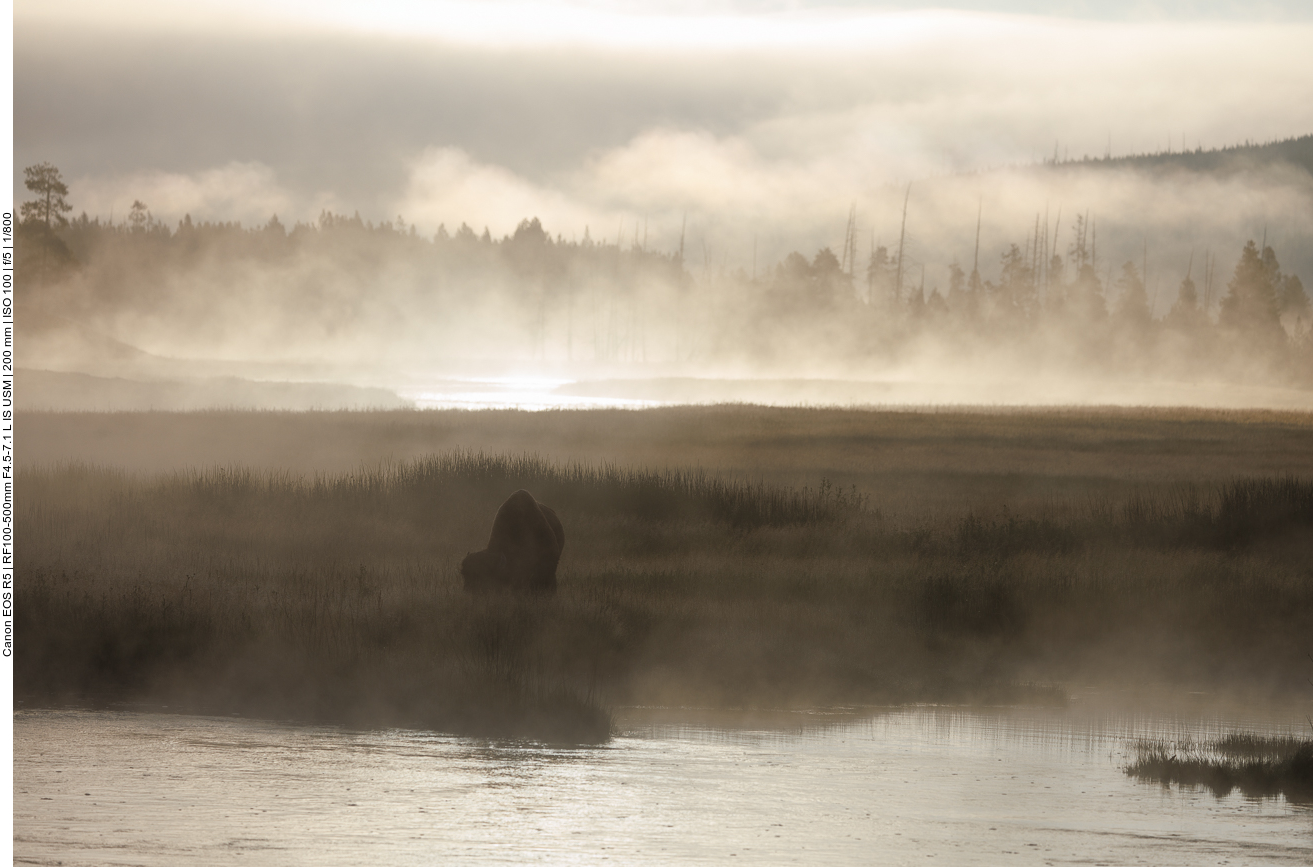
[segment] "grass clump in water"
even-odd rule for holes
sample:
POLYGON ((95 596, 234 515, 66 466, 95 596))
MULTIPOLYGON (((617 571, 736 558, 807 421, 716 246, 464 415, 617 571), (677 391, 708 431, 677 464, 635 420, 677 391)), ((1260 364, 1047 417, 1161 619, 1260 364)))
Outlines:
POLYGON ((1284 796, 1292 802, 1313 803, 1313 740, 1291 736, 1269 737, 1237 733, 1200 744, 1190 743, 1171 744, 1160 741, 1143 741, 1136 744, 1137 759, 1126 769, 1127 774, 1141 780, 1192 787, 1203 787, 1220 797, 1237 790, 1249 797, 1267 797, 1284 796))

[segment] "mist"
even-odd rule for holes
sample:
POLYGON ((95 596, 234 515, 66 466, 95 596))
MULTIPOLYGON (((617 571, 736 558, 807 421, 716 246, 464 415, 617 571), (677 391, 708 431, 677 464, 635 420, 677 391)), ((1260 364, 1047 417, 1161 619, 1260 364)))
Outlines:
MULTIPOLYGON (((1077 353, 1050 358, 1085 326, 1036 315, 1063 293, 1050 274, 1053 255, 1070 265, 1080 216, 1106 311, 1116 313, 1123 265, 1135 263, 1153 321, 1169 317, 1187 274, 1201 287, 1202 319, 1214 323, 1246 241, 1273 248, 1283 279, 1313 272, 1313 178, 1297 153, 1244 152, 1207 165, 1127 159, 1136 154, 1177 155, 1298 136, 1313 128, 1308 22, 1277 9, 1240 21, 1224 6, 1085 17, 1035 17, 1025 5, 991 11, 727 6, 696 14, 676 6, 459 6, 416 19, 386 7, 367 19, 270 7, 102 16, 75 4, 16 9, 15 169, 46 161, 62 170, 82 232, 41 272, 25 366, 128 378, 236 375, 377 386, 421 396, 435 377, 546 376, 553 382, 635 377, 822 378, 869 381, 1013 380, 1041 357, 1047 372, 1172 381, 1221 380, 1285 386, 1300 379, 1292 359, 1208 358, 1179 338, 1113 351, 1115 328, 1077 353), (918 319, 951 296, 955 269, 996 287, 1014 244, 1034 274, 1024 351, 995 329, 918 319), (829 249, 845 276, 828 312, 803 304, 780 270, 795 252, 812 264, 829 249), (492 246, 443 254, 463 224, 492 246), (183 226, 241 225, 246 242, 205 230, 178 241, 183 226), (506 241, 535 220, 539 254, 506 241), (880 248, 897 273, 892 291, 874 273, 880 248), (138 202, 149 222, 128 223, 138 202)), ((1286 339, 1298 350, 1308 320, 1298 302, 1281 313, 1286 339)))
MULTIPOLYGON (((773 234, 682 216, 681 235, 664 247, 660 224, 634 219, 569 236, 533 215, 499 237, 477 222, 441 222, 433 233, 402 216, 378 223, 324 209, 314 222, 286 224, 274 214, 255 226, 183 218, 171 227, 140 200, 123 220, 80 215, 54 234, 33 236, 18 265, 36 279, 19 303, 27 328, 23 367, 130 380, 199 380, 231 405, 270 405, 216 386, 215 377, 339 384, 356 389, 355 398, 322 395, 323 406, 394 405, 398 395, 419 405, 609 405, 746 400, 768 403, 1189 403, 1218 406, 1304 406, 1310 368, 1309 303, 1303 286, 1313 234, 1313 180, 1306 167, 1308 138, 1277 145, 1119 160, 1079 160, 914 181, 851 205, 837 232, 777 257, 778 244, 812 231, 805 197, 791 198, 785 177, 766 193, 721 172, 727 195, 753 196, 764 223, 773 199, 794 206, 776 213, 773 234), (709 378, 733 383, 719 389, 696 383, 709 378), (499 386, 470 389, 490 376, 499 386)), ((477 213, 481 202, 524 211, 552 202, 518 190, 509 174, 445 152, 428 163, 429 186, 454 191, 453 201, 477 213)), ((73 397, 88 385, 66 382, 56 400, 48 377, 33 408, 195 407, 205 399, 163 396, 110 401, 126 387, 104 385, 99 403, 73 397)), ((240 179, 215 185, 240 196, 240 179)))

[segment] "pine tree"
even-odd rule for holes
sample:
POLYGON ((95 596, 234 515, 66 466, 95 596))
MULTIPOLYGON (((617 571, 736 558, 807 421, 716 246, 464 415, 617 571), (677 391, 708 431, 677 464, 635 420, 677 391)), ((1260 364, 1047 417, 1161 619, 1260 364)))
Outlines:
POLYGON ((1133 262, 1128 261, 1123 264, 1121 275, 1117 278, 1118 296, 1118 315, 1122 319, 1137 326, 1147 325, 1150 321, 1151 315, 1146 288, 1143 279, 1133 262))
POLYGON ((1221 323, 1232 330, 1260 338, 1273 336, 1280 329, 1275 279, 1280 274, 1274 254, 1268 246, 1262 255, 1252 240, 1244 246, 1233 276, 1228 285, 1228 294, 1221 301, 1221 323))
POLYGON ((21 203, 16 269, 26 279, 30 274, 37 286, 46 283, 52 274, 74 260, 64 240, 54 231, 69 224, 64 214, 72 210, 66 199, 69 191, 57 168, 49 163, 42 163, 24 169, 25 187, 38 198, 21 203))
POLYGON ((24 169, 25 187, 30 191, 37 194, 38 198, 21 204, 20 209, 21 218, 25 221, 38 221, 44 223, 48 230, 67 225, 67 220, 63 215, 72 210, 65 198, 69 191, 60 174, 59 170, 48 162, 44 162, 24 169))
POLYGON ((1188 331, 1198 327, 1203 324, 1203 314, 1200 308, 1200 302, 1198 288, 1188 271, 1179 288, 1177 298, 1165 321, 1171 326, 1180 330, 1188 331))

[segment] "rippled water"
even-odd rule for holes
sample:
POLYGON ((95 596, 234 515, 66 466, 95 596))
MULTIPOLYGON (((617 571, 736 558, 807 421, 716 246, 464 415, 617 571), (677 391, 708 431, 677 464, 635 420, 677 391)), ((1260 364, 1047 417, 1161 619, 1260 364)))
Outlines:
POLYGON ((784 715, 756 721, 747 730, 688 723, 688 715, 631 712, 620 721, 624 734, 605 747, 574 749, 490 743, 408 731, 362 732, 227 719, 109 712, 22 711, 14 716, 15 862, 65 865, 577 863, 1181 864, 1309 863, 1313 856, 1313 810, 1278 799, 1252 800, 1134 782, 1122 772, 1132 740, 1143 736, 1204 738, 1235 729, 1235 720, 1033 710, 968 711, 942 708, 905 708, 863 716, 784 715))

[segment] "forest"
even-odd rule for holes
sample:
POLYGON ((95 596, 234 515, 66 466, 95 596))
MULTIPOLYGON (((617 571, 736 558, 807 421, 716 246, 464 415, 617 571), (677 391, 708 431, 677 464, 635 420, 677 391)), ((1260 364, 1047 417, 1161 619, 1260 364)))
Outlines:
POLYGON ((19 311, 26 329, 38 331, 72 321, 157 355, 211 354, 271 361, 361 357, 434 369, 482 359, 601 365, 697 365, 721 371, 835 373, 873 372, 924 359, 950 364, 991 365, 1029 372, 1298 385, 1313 384, 1313 331, 1308 294, 1299 275, 1285 272, 1267 239, 1238 241, 1230 252, 1205 250, 1188 262, 1170 305, 1146 284, 1147 255, 1119 262, 1099 246, 1097 222, 1079 213, 1062 234, 1037 216, 1033 232, 1000 250, 965 250, 950 266, 942 289, 898 245, 860 244, 851 218, 838 254, 827 245, 809 256, 795 251, 770 268, 717 268, 685 249, 652 250, 636 226, 632 237, 566 239, 530 217, 501 239, 466 225, 425 236, 401 217, 380 223, 324 211, 314 223, 284 224, 275 214, 262 227, 184 219, 170 227, 137 200, 123 219, 68 215, 68 189, 55 167, 43 163, 25 172, 34 200, 24 203, 18 237, 19 311))

